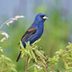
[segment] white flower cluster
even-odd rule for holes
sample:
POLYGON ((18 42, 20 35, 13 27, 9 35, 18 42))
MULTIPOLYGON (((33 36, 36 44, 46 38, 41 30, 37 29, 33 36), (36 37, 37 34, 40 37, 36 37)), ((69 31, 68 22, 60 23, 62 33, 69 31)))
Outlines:
POLYGON ((5 40, 9 38, 9 35, 5 32, 0 33, 4 36, 0 41, 0 42, 4 42, 5 40))
POLYGON ((2 24, 1 23, 0 29, 2 29, 5 24, 8 26, 14 22, 15 21, 21 18, 25 18, 24 17, 23 15, 18 16, 20 15, 18 15, 14 17, 7 20, 2 24))
POLYGON ((8 21, 7 21, 6 25, 7 23, 7 27, 8 26, 15 21, 21 18, 24 18, 24 16, 14 16, 16 17, 12 18, 8 21))

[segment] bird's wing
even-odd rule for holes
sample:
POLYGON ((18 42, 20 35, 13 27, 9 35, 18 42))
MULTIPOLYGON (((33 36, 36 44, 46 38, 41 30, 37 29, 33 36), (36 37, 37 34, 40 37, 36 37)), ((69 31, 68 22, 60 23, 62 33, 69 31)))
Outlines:
POLYGON ((24 41, 30 37, 32 35, 36 33, 36 28, 32 27, 30 27, 25 33, 22 37, 21 40, 24 41))

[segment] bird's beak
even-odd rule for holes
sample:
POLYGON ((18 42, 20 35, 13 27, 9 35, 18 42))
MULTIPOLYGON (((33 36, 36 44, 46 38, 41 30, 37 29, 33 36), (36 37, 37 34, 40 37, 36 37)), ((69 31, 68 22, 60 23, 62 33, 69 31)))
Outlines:
POLYGON ((46 16, 43 17, 44 21, 45 20, 49 18, 46 16))

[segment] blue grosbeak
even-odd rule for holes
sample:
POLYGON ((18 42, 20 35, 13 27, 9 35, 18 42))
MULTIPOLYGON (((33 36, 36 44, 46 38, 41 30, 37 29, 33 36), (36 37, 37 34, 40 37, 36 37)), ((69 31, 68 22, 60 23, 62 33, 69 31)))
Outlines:
MULTIPOLYGON (((26 42, 28 42, 29 40, 30 44, 31 45, 42 36, 44 29, 44 23, 47 18, 48 18, 45 14, 39 13, 35 18, 34 22, 33 23, 30 28, 26 31, 24 35, 22 36, 21 41, 25 49, 26 47, 26 42)), ((18 56, 16 61, 18 61, 21 55, 21 50, 18 56)))

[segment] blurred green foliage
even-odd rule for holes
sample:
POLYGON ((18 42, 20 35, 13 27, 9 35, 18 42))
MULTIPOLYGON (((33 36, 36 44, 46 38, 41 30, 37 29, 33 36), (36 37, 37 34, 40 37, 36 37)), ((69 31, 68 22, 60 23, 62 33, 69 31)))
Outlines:
POLYGON ((0 48, 0 72, 17 72, 16 67, 16 66, 12 61, 12 60, 5 55, 4 56, 4 52, 2 48, 0 48))
POLYGON ((49 72, 51 71, 54 72, 71 72, 72 70, 72 44, 70 42, 69 45, 66 46, 65 49, 60 49, 60 50, 55 52, 55 55, 51 58, 49 58, 49 62, 48 67, 49 72))

